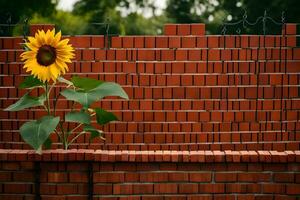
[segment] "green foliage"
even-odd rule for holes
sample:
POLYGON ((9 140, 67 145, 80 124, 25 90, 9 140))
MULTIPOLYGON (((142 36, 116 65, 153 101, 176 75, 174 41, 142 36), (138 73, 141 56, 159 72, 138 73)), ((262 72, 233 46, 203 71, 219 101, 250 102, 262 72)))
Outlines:
POLYGON ((101 81, 93 79, 83 77, 76 76, 72 77, 71 81, 75 87, 76 87, 85 91, 88 91, 95 88, 100 85, 100 84, 104 82, 102 81, 101 81))
POLYGON ((42 82, 38 79, 31 75, 29 76, 27 76, 24 80, 19 86, 20 89, 32 89, 37 87, 41 87, 44 86, 44 83, 42 82))
POLYGON ((44 95, 39 96, 41 97, 33 97, 28 94, 30 93, 27 93, 22 97, 15 103, 4 109, 4 111, 18 111, 23 110, 27 108, 39 106, 43 106, 44 104, 45 99, 46 101, 46 96, 44 95))
POLYGON ((70 81, 62 77, 59 77, 57 78, 58 82, 67 84, 67 87, 72 86, 73 86, 73 83, 70 81))
POLYGON ((90 125, 85 125, 83 129, 86 133, 87 132, 91 133, 90 138, 90 142, 94 140, 92 139, 98 138, 96 137, 101 137, 103 132, 103 131, 97 129, 90 125))
POLYGON ((89 78, 73 77, 70 81, 61 77, 58 78, 58 82, 67 84, 68 87, 72 85, 72 89, 65 89, 60 93, 69 100, 82 104, 83 108, 79 111, 72 111, 65 114, 65 120, 60 122, 60 117, 54 117, 56 108, 56 103, 54 103, 54 108, 52 113, 50 101, 49 99, 51 90, 49 87, 48 83, 42 83, 32 76, 28 76, 19 87, 26 89, 33 89, 42 86, 46 93, 38 97, 30 96, 28 92, 14 104, 13 104, 3 111, 19 111, 28 108, 38 106, 43 106, 48 113, 48 115, 41 118, 42 119, 27 122, 21 126, 20 131, 22 138, 39 153, 41 153, 42 147, 49 148, 51 147, 52 142, 49 136, 54 130, 63 144, 65 149, 81 135, 87 132, 91 133, 90 137, 90 141, 97 137, 101 137, 103 132, 92 126, 91 121, 92 116, 96 115, 96 119, 99 125, 104 125, 110 122, 118 119, 114 114, 99 108, 93 109, 89 108, 91 104, 102 99, 103 98, 109 96, 118 96, 125 99, 129 99, 126 93, 119 84, 111 82, 105 82, 89 78), (79 123, 73 130, 64 130, 62 123, 79 123), (70 140, 69 137, 79 126, 83 126, 83 130, 70 140), (60 125, 60 133, 55 129, 59 123, 60 125))
POLYGON ((59 122, 59 117, 47 116, 45 116, 41 118, 41 119, 28 122, 27 122, 20 127, 20 131, 21 135, 25 142, 29 144, 31 146, 39 153, 41 153, 42 147, 42 146, 49 136, 55 129, 59 122))
POLYGON ((35 23, 50 23, 55 24, 57 29, 62 31, 65 34, 73 35, 84 34, 88 24, 87 23, 85 18, 81 16, 77 16, 72 14, 73 13, 58 10, 54 13, 46 17, 44 17, 39 14, 34 14, 30 21, 30 23, 34 24, 35 23))
POLYGON ((118 96, 125 99, 129 99, 126 93, 119 84, 111 82, 103 82, 103 83, 96 87, 87 91, 78 90, 68 89, 63 90, 61 93, 66 99, 80 103, 84 108, 87 108, 93 103, 100 100, 105 97, 110 96, 118 96))
POLYGON ((195 0, 190 1, 176 0, 168 0, 168 5, 166 9, 167 16, 173 21, 179 23, 195 23, 197 19, 196 20, 196 15, 192 14, 191 11, 192 8, 195 4, 195 0))
POLYGON ((65 115, 65 121, 68 122, 73 122, 85 124, 90 124, 91 118, 89 114, 83 111, 78 112, 74 111, 70 112, 65 115))
POLYGON ((97 123, 101 125, 104 125, 112 121, 116 121, 119 119, 112 113, 99 108, 97 108, 95 109, 96 115, 97 123))
POLYGON ((165 20, 164 16, 157 17, 153 17, 148 19, 144 17, 143 16, 143 15, 135 13, 131 13, 124 19, 122 24, 125 26, 124 34, 135 35, 151 35, 160 34, 162 31, 163 23, 167 20, 165 20))
MULTIPOLYGON (((0 3, 0 23, 7 23, 10 17, 11 22, 9 23, 14 24, 21 22, 26 18, 30 18, 34 13, 39 13, 40 16, 47 16, 51 14, 51 13, 55 14, 55 10, 57 3, 57 1, 49 0, 28 0, 24 1, 16 0, 1 0, 0 3)), ((9 28, 11 29, 6 29, 4 32, 0 31, 0 36, 3 35, 11 35, 13 30, 13 29, 9 28)), ((21 31, 18 33, 22 33, 22 27, 20 26, 15 27, 21 31)))
POLYGON ((52 142, 49 136, 44 143, 43 145, 45 148, 46 149, 51 149, 52 142))

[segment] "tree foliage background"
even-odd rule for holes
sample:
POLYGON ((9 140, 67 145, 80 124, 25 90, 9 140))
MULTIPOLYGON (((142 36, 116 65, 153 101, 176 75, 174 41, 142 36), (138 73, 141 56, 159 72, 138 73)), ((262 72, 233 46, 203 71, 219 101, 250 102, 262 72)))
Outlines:
MULTIPOLYGON (((233 22, 242 18, 246 9, 249 21, 255 21, 258 17, 263 15, 266 9, 268 15, 278 21, 281 21, 281 12, 285 10, 285 22, 300 22, 300 1, 298 0, 77 0, 72 11, 63 11, 56 8, 60 0, 28 0, 24 1, 16 0, 0 0, 0 31, 0 35, 20 34, 22 31, 21 25, 9 28, 2 24, 21 24, 25 18, 29 18, 29 23, 53 23, 66 34, 104 34, 106 31, 106 27, 103 23, 109 23, 109 34, 133 34, 137 35, 142 34, 158 34, 162 33, 162 28, 165 23, 207 23, 207 33, 215 34, 220 33, 222 22, 229 20, 233 22), (166 1, 166 6, 161 13, 157 14, 156 1, 166 1), (147 11, 153 14, 150 17, 146 17, 143 12, 147 11)), ((245 31, 259 33, 262 29, 260 24, 245 31)), ((269 33, 273 33, 277 31, 278 27, 274 26, 267 26, 269 33)))

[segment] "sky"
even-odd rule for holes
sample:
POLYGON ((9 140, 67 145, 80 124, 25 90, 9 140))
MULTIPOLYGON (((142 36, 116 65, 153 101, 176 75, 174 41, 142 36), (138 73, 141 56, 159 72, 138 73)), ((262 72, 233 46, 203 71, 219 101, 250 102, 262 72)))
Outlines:
MULTIPOLYGON (((78 0, 60 0, 57 7, 62 10, 66 11, 70 11, 72 10, 74 5, 78 0)), ((168 0, 151 0, 155 3, 154 4, 158 9, 155 10, 156 13, 154 14, 159 15, 163 12, 162 11, 166 6, 166 1, 168 0)), ((138 13, 142 14, 146 17, 151 17, 152 15, 151 11, 149 10, 138 10, 138 13)), ((121 13, 124 15, 128 14, 128 10, 124 10, 120 9, 121 13)), ((134 5, 130 5, 131 10, 132 9, 135 9, 135 7, 134 5)))

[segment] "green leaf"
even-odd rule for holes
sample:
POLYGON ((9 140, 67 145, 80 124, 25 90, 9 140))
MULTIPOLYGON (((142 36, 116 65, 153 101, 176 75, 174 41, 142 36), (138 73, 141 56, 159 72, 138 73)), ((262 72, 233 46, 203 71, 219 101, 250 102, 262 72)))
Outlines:
POLYGON ((72 82, 62 77, 58 77, 57 79, 59 82, 67 84, 68 86, 72 86, 74 84, 72 82))
POLYGON ((111 82, 104 82, 95 88, 88 91, 78 91, 70 89, 63 90, 61 93, 66 99, 70 100, 75 101, 83 105, 84 108, 88 108, 90 105, 96 101, 98 101, 105 97, 110 96, 118 96, 125 99, 128 99, 128 95, 126 93, 119 84, 111 82))
POLYGON ((50 149, 52 144, 52 142, 49 136, 44 143, 43 146, 44 144, 45 149, 50 149))
POLYGON ((28 108, 33 107, 40 106, 44 105, 44 102, 46 99, 45 95, 41 95, 40 97, 33 97, 28 94, 30 93, 27 93, 22 97, 15 103, 4 109, 4 111, 19 111, 28 108))
POLYGON ((74 85, 76 87, 81 89, 85 91, 88 91, 95 88, 104 82, 99 80, 83 77, 73 76, 75 77, 72 77, 71 81, 74 85))
POLYGON ((73 122, 85 124, 90 124, 90 119, 91 121, 90 115, 87 113, 82 111, 80 112, 73 111, 68 113, 65 116, 65 121, 68 122, 73 122))
POLYGON ((20 89, 32 89, 37 87, 41 87, 45 84, 37 78, 33 77, 35 76, 29 75, 31 76, 27 76, 24 80, 19 86, 20 89))
POLYGON ((98 108, 95 109, 96 115, 97 123, 101 125, 107 124, 108 123, 112 121, 117 121, 118 119, 114 114, 105 110, 98 108))
POLYGON ((26 143, 27 143, 35 149, 39 153, 41 152, 42 146, 45 142, 49 136, 55 129, 59 122, 60 118, 58 117, 49 116, 45 116, 37 120, 27 122, 21 126, 20 131, 22 137, 26 143))
POLYGON ((90 138, 90 143, 94 138, 98 137, 101 137, 103 132, 103 131, 97 129, 90 125, 85 125, 83 128, 83 129, 85 132, 89 132, 91 133, 90 138))

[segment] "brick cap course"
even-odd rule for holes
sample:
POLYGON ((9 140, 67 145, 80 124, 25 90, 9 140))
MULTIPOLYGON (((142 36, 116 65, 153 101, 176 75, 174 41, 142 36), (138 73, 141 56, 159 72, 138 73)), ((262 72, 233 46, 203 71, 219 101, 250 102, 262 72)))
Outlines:
POLYGON ((37 154, 32 150, 20 150, 0 149, 0 161, 90 161, 113 162, 170 162, 192 162, 196 163, 203 162, 209 163, 214 162, 226 162, 230 163, 249 162, 281 163, 294 162, 300 162, 300 151, 233 151, 229 150, 221 151, 169 151, 131 151, 125 150, 121 151, 107 150, 74 149, 68 150, 57 149, 55 150, 44 150, 42 155, 37 154))

